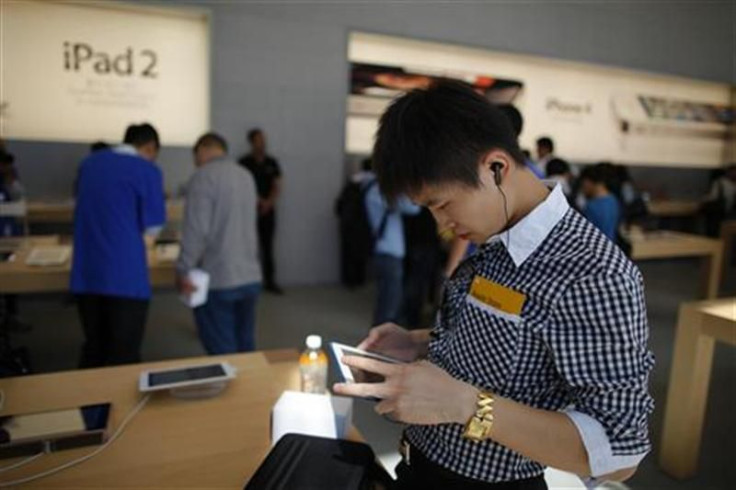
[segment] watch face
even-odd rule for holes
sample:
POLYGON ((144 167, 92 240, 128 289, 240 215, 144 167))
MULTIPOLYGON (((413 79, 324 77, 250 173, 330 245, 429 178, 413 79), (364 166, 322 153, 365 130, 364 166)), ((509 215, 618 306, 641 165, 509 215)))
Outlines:
POLYGON ((469 439, 479 441, 484 439, 488 433, 491 427, 490 423, 486 421, 477 419, 476 417, 471 418, 466 427, 464 434, 465 437, 469 439))

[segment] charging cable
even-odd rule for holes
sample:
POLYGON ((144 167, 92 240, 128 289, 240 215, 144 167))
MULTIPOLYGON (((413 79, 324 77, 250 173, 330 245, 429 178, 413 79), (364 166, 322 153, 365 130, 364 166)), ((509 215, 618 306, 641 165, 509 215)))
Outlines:
MULTIPOLYGON (((123 432, 126 427, 135 416, 139 413, 149 400, 151 395, 147 394, 139 402, 128 414, 112 436, 101 446, 87 455, 38 474, 16 480, 0 482, 0 488, 19 485, 31 482, 57 473, 64 470, 82 463, 95 457, 109 447, 123 432)), ((9 467, 4 468, 0 471, 7 471, 24 465, 33 461, 45 453, 41 453, 34 456, 9 467)))
POLYGON ((42 456, 47 453, 43 452, 40 452, 27 458, 19 462, 6 466, 0 468, 0 473, 3 473, 21 467, 34 461, 42 456))

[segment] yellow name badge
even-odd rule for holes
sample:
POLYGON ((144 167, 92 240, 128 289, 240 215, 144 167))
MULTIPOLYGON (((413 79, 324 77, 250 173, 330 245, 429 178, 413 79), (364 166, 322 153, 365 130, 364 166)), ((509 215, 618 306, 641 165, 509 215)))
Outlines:
POLYGON ((484 278, 476 276, 472 283, 470 293, 472 297, 481 302, 503 312, 514 315, 520 316, 526 297, 524 294, 518 292, 484 278))

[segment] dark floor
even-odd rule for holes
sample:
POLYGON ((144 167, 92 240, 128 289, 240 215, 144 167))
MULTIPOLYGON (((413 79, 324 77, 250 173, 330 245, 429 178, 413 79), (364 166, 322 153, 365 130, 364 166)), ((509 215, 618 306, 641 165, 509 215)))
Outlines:
MULTIPOLYGON (((651 422, 651 435, 655 450, 643 462, 637 474, 626 484, 635 489, 723 489, 736 487, 736 380, 736 350, 720 345, 716 348, 698 476, 686 482, 675 481, 664 475, 656 465, 678 305, 682 302, 698 299, 700 265, 694 260, 679 260, 641 263, 647 287, 647 302, 651 331, 651 346, 657 356, 657 364, 650 385, 658 407, 651 422)), ((306 335, 314 333, 347 343, 357 343, 367 332, 371 315, 372 292, 369 288, 351 293, 338 287, 289 288, 285 297, 265 295, 259 305, 258 330, 258 349, 301 348, 306 335)), ((32 332, 13 335, 14 343, 29 347, 35 371, 42 372, 75 369, 82 338, 74 306, 64 302, 59 295, 21 298, 22 319, 34 325, 32 332)), ((203 351, 197 339, 191 314, 171 292, 159 292, 153 298, 143 352, 146 361, 202 355, 203 351)), ((369 402, 357 402, 354 421, 378 454, 388 461, 396 455, 395 446, 401 427, 376 416, 369 402)), ((732 274, 723 293, 736 297, 736 274, 732 274)), ((566 487, 565 478, 552 478, 551 483, 557 488, 566 487)))

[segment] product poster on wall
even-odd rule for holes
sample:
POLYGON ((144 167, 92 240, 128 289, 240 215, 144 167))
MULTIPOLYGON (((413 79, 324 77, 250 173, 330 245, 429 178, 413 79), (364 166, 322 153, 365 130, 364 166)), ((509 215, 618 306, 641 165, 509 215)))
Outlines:
POLYGON ((199 11, 143 7, 113 2, 43 2, 31 0, 22 2, 2 2, 0 49, 2 64, 0 100, 0 133, 5 138, 48 141, 89 142, 97 140, 119 141, 127 124, 148 121, 158 128, 165 145, 188 145, 209 126, 209 18, 199 11))
POLYGON ((555 141, 558 155, 575 162, 611 161, 630 164, 697 167, 718 167, 728 160, 734 121, 730 85, 579 63, 570 62, 370 34, 355 33, 350 36, 349 57, 351 70, 346 129, 346 151, 351 154, 370 154, 379 116, 392 98, 410 89, 425 86, 436 76, 467 81, 494 102, 514 104, 524 115, 525 125, 520 140, 522 147, 533 150, 535 140, 541 136, 549 136, 555 141))

